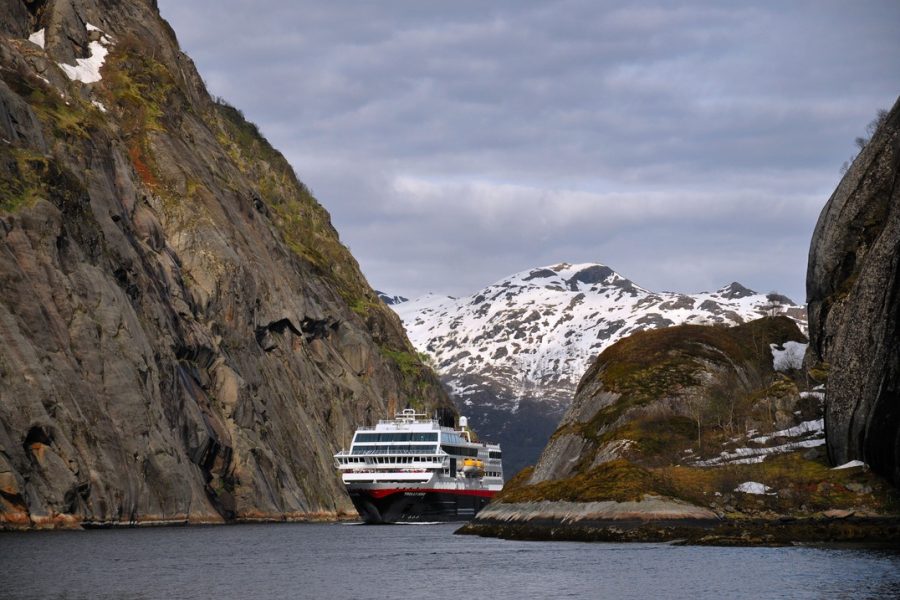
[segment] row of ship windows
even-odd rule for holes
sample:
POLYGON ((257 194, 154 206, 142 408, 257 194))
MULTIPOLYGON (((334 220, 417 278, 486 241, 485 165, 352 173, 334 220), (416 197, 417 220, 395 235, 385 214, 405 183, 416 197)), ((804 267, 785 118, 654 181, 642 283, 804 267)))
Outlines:
MULTIPOLYGON (((500 472, 490 471, 486 471, 484 474, 485 477, 502 477, 502 473, 500 472)), ((450 476, 450 469, 443 469, 443 474, 446 476, 450 476)))
MULTIPOLYGON (((357 445, 352 447, 352 453, 358 455, 374 455, 407 454, 436 453, 436 446, 410 445, 375 446, 367 445, 357 445)), ((448 454, 459 456, 478 457, 477 449, 473 448, 457 447, 442 445, 441 449, 448 454)), ((500 452, 489 452, 490 459, 501 459, 502 457, 500 452)))
MULTIPOLYGON (((436 462, 441 459, 437 457, 430 457, 411 456, 407 457, 372 457, 369 461, 379 464, 410 464, 416 462, 436 462)), ((359 457, 348 457, 340 459, 343 464, 348 464, 365 463, 366 459, 359 457)), ((502 477, 502 472, 486 471, 484 476, 491 477, 502 477)), ((449 476, 451 469, 443 469, 443 473, 449 476)))
POLYGON ((415 432, 413 433, 357 433, 354 443, 361 443, 384 442, 407 442, 411 441, 416 442, 436 442, 438 438, 437 432, 415 432))
MULTIPOLYGON (((436 453, 437 446, 432 446, 408 444, 404 445, 400 444, 394 444, 389 446, 361 445, 357 444, 352 447, 352 454, 389 454, 436 453)), ((478 457, 478 449, 458 446, 441 445, 441 449, 448 454, 459 456, 478 457)), ((490 452, 490 458, 501 459, 500 452, 490 452)))
POLYGON ((438 450, 436 446, 414 445, 407 444, 407 445, 376 446, 368 445, 354 445, 352 452, 355 454, 391 454, 434 453, 438 450))
POLYGON ((378 464, 405 464, 421 462, 440 462, 443 460, 439 457, 432 457, 412 456, 410 457, 374 457, 370 459, 370 461, 378 464))

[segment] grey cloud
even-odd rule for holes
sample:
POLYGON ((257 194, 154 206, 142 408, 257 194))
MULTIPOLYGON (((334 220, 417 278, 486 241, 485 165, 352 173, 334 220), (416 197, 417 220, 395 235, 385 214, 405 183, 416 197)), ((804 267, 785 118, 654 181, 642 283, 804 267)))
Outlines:
POLYGON ((899 36, 900 4, 891 1, 843 2, 599 2, 595 0, 422 2, 415 0, 265 3, 234 0, 160 1, 160 5, 213 91, 241 108, 288 157, 325 206, 375 286, 408 296, 427 290, 463 294, 513 271, 556 261, 605 261, 647 287, 696 291, 737 279, 752 287, 779 289, 802 299, 806 248, 817 213, 836 183, 839 167, 877 108, 892 105, 900 88, 899 36))
POLYGON ((355 183, 352 192, 372 203, 372 208, 345 220, 345 232, 356 254, 378 258, 366 264, 372 272, 379 272, 382 281, 408 290, 414 294, 436 289, 457 295, 473 291, 508 273, 538 265, 576 259, 603 261, 650 288, 690 291, 716 288, 736 278, 762 289, 775 287, 802 300, 800 286, 783 286, 791 273, 801 272, 812 224, 821 205, 817 197, 784 200, 768 199, 760 192, 735 192, 722 198, 705 193, 601 194, 499 185, 402 181, 397 186, 380 179, 363 192, 355 183), (809 223, 809 230, 796 227, 798 222, 809 223), (427 235, 440 230, 441 236, 427 235))

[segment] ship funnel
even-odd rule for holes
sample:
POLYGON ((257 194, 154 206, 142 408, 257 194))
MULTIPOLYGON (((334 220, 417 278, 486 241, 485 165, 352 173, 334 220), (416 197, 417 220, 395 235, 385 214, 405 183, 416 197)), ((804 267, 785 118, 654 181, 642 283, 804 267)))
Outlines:
POLYGON ((464 416, 460 416, 459 421, 459 425, 461 429, 466 429, 467 427, 467 417, 464 416))

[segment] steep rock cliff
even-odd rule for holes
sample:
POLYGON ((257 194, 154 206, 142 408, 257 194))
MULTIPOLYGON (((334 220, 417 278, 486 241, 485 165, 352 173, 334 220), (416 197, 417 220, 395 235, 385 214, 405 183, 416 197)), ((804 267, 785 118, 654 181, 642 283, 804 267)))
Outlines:
POLYGON ((858 458, 900 485, 900 181, 900 104, 899 100, 853 163, 821 213, 811 242, 807 280, 810 332, 814 356, 825 364, 829 371, 825 420, 829 454, 833 462, 841 464, 858 458))
POLYGON ((332 467, 331 454, 348 442, 357 424, 370 423, 409 403, 425 410, 450 405, 433 374, 419 362, 396 317, 371 290, 319 204, 284 159, 236 109, 210 98, 201 79, 152 0, 8 0, 0 5, 0 527, 307 518, 353 510, 332 467))

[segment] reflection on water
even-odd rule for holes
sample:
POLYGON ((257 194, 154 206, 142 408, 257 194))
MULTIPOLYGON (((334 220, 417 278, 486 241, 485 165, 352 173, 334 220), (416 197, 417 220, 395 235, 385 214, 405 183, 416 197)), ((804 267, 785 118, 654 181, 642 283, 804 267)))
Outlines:
POLYGON ((323 598, 398 599, 487 597, 491 600, 539 598, 828 598, 833 599, 900 598, 900 554, 894 551, 835 548, 732 548, 676 547, 659 544, 601 544, 507 541, 451 535, 457 525, 444 524, 412 527, 315 524, 288 524, 13 534, 0 534, 0 599, 164 599, 323 598))

